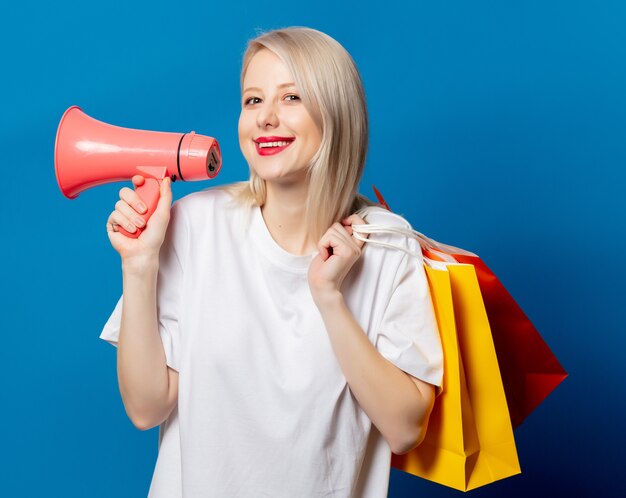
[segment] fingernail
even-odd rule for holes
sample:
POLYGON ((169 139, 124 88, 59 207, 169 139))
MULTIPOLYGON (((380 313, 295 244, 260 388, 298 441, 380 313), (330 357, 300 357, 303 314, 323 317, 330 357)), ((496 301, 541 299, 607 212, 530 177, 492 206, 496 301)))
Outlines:
POLYGON ((133 222, 135 225, 140 227, 144 226, 145 223, 143 219, 141 218, 135 218, 133 221, 133 222))
POLYGON ((142 203, 138 203, 137 207, 140 212, 142 213, 146 211, 147 209, 147 207, 142 203))
POLYGON ((127 230, 132 233, 134 233, 136 231, 136 227, 132 224, 129 223, 127 226, 127 230))

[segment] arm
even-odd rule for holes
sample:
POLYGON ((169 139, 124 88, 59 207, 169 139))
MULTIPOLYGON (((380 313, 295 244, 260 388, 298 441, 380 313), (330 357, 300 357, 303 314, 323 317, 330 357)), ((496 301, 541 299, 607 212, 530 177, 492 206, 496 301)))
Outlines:
POLYGON ((119 389, 127 414, 135 426, 141 430, 146 430, 158 425, 167 418, 176 403, 178 394, 178 372, 166 366, 166 358, 158 330, 156 303, 156 284, 158 264, 151 263, 146 269, 140 270, 123 265, 123 289, 124 300, 117 354, 117 366, 119 389))
POLYGON ((351 223, 363 224, 363 220, 355 215, 343 220, 343 226, 337 222, 327 231, 318 244, 320 252, 312 262, 309 271, 309 283, 314 300, 322 316, 335 354, 353 394, 374 425, 378 428, 394 453, 401 454, 410 451, 423 439, 434 400, 434 386, 409 375, 384 358, 370 341, 346 305, 340 289, 344 278, 361 255, 362 242, 352 237, 351 223))
POLYGON ((434 386, 418 379, 404 372, 383 357, 376 349, 347 307, 341 294, 337 292, 318 303, 333 349, 352 392, 360 405, 387 441, 393 453, 403 454, 416 447, 423 439, 434 400, 434 386))
MULTIPOLYGON (((157 311, 157 278, 159 267, 159 254, 164 238, 170 215, 171 192, 168 178, 162 182, 160 202, 147 227, 137 239, 128 238, 115 230, 115 225, 121 225, 134 232, 132 224, 137 219, 137 226, 142 224, 136 214, 144 211, 141 201, 135 192, 126 188, 120 192, 120 200, 116 205, 116 210, 109 216, 108 229, 109 239, 122 258, 123 284, 123 306, 118 343, 117 366, 119 389, 128 416, 137 428, 145 430, 159 424, 168 416, 176 402, 178 389, 178 373, 167 367, 164 349, 159 334, 157 311)), ((141 177, 135 177, 134 184, 141 184, 141 177)))

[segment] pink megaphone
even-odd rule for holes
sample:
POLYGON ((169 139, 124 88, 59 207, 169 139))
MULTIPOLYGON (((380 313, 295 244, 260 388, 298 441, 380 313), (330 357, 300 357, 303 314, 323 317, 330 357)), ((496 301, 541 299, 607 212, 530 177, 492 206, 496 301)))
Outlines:
MULTIPOLYGON (((65 110, 58 127, 55 145, 55 173, 60 190, 66 197, 73 199, 83 190, 106 183, 129 180, 138 173, 147 179, 136 190, 148 209, 142 216, 146 223, 155 210, 160 196, 160 183, 167 175, 173 180, 194 181, 214 178, 221 168, 222 160, 217 140, 194 132, 184 133, 161 132, 131 129, 111 125, 92 118, 86 114, 76 105, 65 110)), ((129 237, 136 238, 141 232, 141 228, 132 234, 119 226, 120 231, 129 237)))

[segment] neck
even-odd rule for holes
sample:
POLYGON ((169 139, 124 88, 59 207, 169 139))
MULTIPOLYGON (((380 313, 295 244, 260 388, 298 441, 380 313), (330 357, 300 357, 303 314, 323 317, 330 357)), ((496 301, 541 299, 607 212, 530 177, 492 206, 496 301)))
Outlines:
POLYGON ((284 249, 291 254, 300 255, 309 254, 315 251, 317 241, 311 240, 305 225, 305 212, 308 187, 307 183, 284 185, 266 182, 266 200, 261 209, 266 225, 275 241, 284 249))

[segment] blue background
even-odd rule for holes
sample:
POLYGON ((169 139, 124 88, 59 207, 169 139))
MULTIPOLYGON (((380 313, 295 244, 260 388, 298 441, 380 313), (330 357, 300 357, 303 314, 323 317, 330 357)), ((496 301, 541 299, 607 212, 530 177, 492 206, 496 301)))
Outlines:
MULTIPOLYGON (((158 430, 139 432, 126 417, 118 390, 114 348, 97 337, 121 290, 120 260, 108 242, 104 225, 122 183, 89 190, 72 202, 61 196, 54 177, 53 152, 57 124, 65 108, 77 104, 96 119, 126 127, 180 132, 192 130, 220 138, 225 164, 216 182, 224 183, 246 178, 248 169, 239 151, 236 130, 239 107, 239 66, 246 41, 259 30, 302 24, 330 33, 351 52, 363 75, 371 117, 371 147, 361 191, 369 196, 374 182, 394 208, 430 237, 477 252, 488 263, 531 318, 570 376, 515 433, 523 473, 473 492, 473 496, 615 496, 626 491, 623 481, 624 355, 625 206, 623 191, 626 159, 626 8, 624 2, 558 1, 386 2, 375 4, 329 1, 291 3, 238 1, 234 4, 202 2, 34 2, 28 0, 5 5, 0 21, 2 64, 0 146, 4 173, 1 300, 2 306, 2 447, 0 467, 3 497, 146 497, 156 457, 158 430)), ((454 496, 456 491, 392 470, 391 497, 454 496)), ((174 187, 176 198, 208 185, 178 183, 174 187)))

